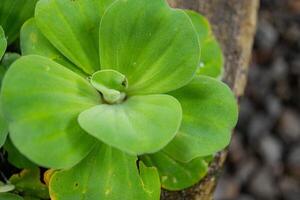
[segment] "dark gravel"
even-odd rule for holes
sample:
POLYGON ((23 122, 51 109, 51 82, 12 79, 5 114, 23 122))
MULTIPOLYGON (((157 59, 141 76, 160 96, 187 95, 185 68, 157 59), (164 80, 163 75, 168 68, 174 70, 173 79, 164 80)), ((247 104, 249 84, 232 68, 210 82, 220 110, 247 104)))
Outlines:
POLYGON ((250 68, 248 85, 246 89, 245 97, 242 98, 240 104, 240 117, 236 132, 233 138, 226 167, 218 185, 215 198, 217 200, 300 200, 300 0, 262 0, 259 15, 259 20, 255 42, 252 63, 250 68))

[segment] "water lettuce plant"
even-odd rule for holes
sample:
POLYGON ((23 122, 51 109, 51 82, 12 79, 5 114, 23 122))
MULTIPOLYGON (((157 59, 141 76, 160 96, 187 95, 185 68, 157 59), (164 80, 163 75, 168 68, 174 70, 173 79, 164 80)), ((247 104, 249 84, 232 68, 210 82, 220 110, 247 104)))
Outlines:
POLYGON ((206 19, 195 12, 170 8, 165 0, 39 0, 36 6, 34 17, 24 24, 21 31, 21 46, 22 56, 11 65, 4 78, 0 97, 5 120, 8 124, 9 136, 13 146, 35 164, 51 169, 47 177, 51 198, 60 200, 77 199, 95 200, 100 199, 114 200, 118 199, 131 200, 146 199, 153 200, 160 199, 160 187, 170 190, 180 190, 191 186, 199 181, 206 173, 211 156, 228 145, 232 131, 237 119, 237 107, 235 99, 229 88, 218 79, 222 72, 223 59, 221 50, 206 19))

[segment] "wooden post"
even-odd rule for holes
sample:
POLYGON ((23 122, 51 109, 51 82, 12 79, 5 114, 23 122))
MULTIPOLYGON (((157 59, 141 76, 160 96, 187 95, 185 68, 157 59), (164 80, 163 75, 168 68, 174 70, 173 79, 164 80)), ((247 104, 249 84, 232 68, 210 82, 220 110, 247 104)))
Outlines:
MULTIPOLYGON (((257 13, 259 5, 259 0, 167 0, 172 7, 196 10, 207 17, 213 26, 213 30, 216 36, 221 43, 225 58, 225 69, 224 80, 233 90, 237 98, 243 95, 244 89, 246 84, 249 61, 250 61, 254 35, 256 29, 257 13)), ((217 183, 218 177, 222 170, 227 154, 227 150, 224 150, 216 155, 210 167, 207 177, 194 187, 180 192, 170 192, 164 191, 162 194, 162 200, 209 200, 213 199, 213 194, 217 183)))

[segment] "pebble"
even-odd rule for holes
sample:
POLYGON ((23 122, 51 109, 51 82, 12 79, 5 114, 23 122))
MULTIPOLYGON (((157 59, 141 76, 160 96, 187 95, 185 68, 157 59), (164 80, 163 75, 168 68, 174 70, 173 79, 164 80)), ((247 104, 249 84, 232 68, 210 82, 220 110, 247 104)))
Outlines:
POLYGON ((298 145, 292 148, 288 155, 287 163, 287 167, 289 171, 293 176, 298 176, 296 177, 300 178, 300 144, 298 144, 298 145))
POLYGON ((275 181, 273 176, 271 173, 270 169, 265 168, 259 169, 258 170, 256 176, 255 174, 250 184, 249 188, 252 193, 253 194, 258 198, 268 200, 273 200, 277 198, 277 189, 275 185, 275 181))
POLYGON ((292 109, 290 108, 286 108, 288 109, 285 109, 279 121, 278 130, 279 133, 284 140, 288 142, 293 142, 300 139, 300 114, 296 112, 292 109))
POLYGON ((283 150, 282 144, 281 141, 274 137, 270 135, 266 135, 264 138, 263 136, 259 142, 259 147, 258 149, 263 158, 266 163, 274 166, 280 164, 282 158, 283 150))

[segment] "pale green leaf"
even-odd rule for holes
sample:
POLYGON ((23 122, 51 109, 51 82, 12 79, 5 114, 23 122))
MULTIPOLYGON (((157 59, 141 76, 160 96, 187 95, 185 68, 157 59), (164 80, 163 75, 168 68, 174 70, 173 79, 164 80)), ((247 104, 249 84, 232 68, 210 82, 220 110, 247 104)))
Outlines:
POLYGON ((100 96, 94 88, 90 85, 88 81, 66 68, 44 57, 32 55, 23 57, 14 62, 7 72, 3 82, 1 97, 4 113, 8 121, 10 134, 12 141, 19 151, 31 160, 42 166, 56 168, 64 168, 73 166, 85 157, 89 153, 93 146, 95 140, 83 131, 77 123, 77 116, 83 111, 100 103, 100 96))
POLYGON ((183 111, 183 118, 180 130, 173 141, 163 150, 174 159, 184 162, 187 162, 201 156, 205 156, 213 154, 221 150, 229 144, 232 130, 236 124, 238 115, 238 110, 237 103, 233 94, 228 86, 223 83, 222 82, 212 78, 204 76, 198 76, 190 84, 169 94, 177 98, 181 104, 183 111))
POLYGON ((118 0, 106 12, 102 19, 100 27, 100 47, 101 69, 113 69, 123 74, 127 77, 129 86, 127 91, 130 95, 135 94, 153 94, 162 93, 174 90, 181 87, 189 82, 195 74, 200 58, 200 49, 196 31, 185 11, 170 8, 165 0, 118 0))
POLYGON ((140 158, 147 166, 151 166, 157 168, 161 180, 161 184, 163 188, 171 191, 182 190, 192 186, 198 182, 207 174, 208 170, 208 165, 204 158, 200 157, 193 160, 187 163, 180 162, 175 160, 163 152, 161 151, 154 154, 145 155, 140 158))
POLYGON ((90 134, 107 144, 134 155, 146 153, 151 153, 156 152, 168 144, 174 137, 177 132, 181 122, 181 107, 178 101, 174 98, 168 95, 148 95, 144 96, 136 96, 130 97, 125 101, 119 104, 105 104, 99 105, 82 112, 79 116, 79 125, 90 134))
POLYGON ((100 145, 93 150, 87 158, 73 168, 54 173, 50 181, 50 195, 52 199, 59 200, 97 200, 101 199, 110 200, 159 200, 160 194, 160 185, 158 173, 154 168, 148 168, 143 165, 140 165, 140 175, 137 166, 137 157, 128 155, 118 150, 105 145, 100 145))
POLYGON ((49 195, 48 188, 45 184, 41 183, 40 178, 40 172, 39 168, 34 168, 30 169, 24 169, 20 174, 16 174, 12 176, 9 180, 11 184, 15 185, 15 191, 23 195, 24 196, 30 196, 37 197, 43 199, 49 199, 49 195))
POLYGON ((22 55, 30 55, 32 54, 44 56, 70 69, 80 75, 85 76, 86 76, 86 74, 72 63, 55 48, 42 34, 36 26, 36 25, 34 18, 30 19, 22 26, 20 40, 21 41, 21 45, 22 55))
POLYGON ((9 183, 6 183, 6 184, 0 181, 0 194, 3 193, 10 192, 14 190, 15 188, 15 186, 9 183))
MULTIPOLYGON (((199 39, 200 46, 202 46, 202 42, 203 44, 205 40, 212 35, 212 32, 211 27, 209 22, 205 17, 198 13, 194 11, 190 10, 185 10, 185 11, 190 18, 195 28, 198 35, 198 39, 199 39)), ((202 52, 202 49, 201 50, 202 52)))
POLYGON ((52 44, 67 58, 87 73, 91 74, 100 69, 99 58, 99 48, 98 44, 100 20, 107 7, 114 1, 112 0, 78 0, 74 1, 68 0, 40 0, 37 4, 35 15, 37 25, 41 31, 52 44))
POLYGON ((8 39, 8 44, 10 44, 19 37, 19 35, 20 29, 23 23, 29 18, 33 16, 35 5, 38 0, 1 0, 0 7, 0 26, 2 26, 6 33, 6 35, 8 39))

